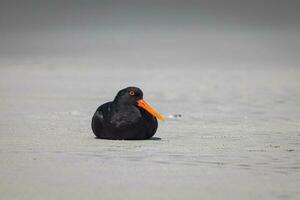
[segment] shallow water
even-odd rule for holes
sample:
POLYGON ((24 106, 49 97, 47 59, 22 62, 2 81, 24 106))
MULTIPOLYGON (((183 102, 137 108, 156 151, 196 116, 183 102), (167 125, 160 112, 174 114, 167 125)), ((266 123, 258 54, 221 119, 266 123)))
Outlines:
POLYGON ((129 199, 262 199, 300 199, 300 170, 300 70, 292 67, 268 67, 264 66, 246 67, 211 67, 188 69, 135 68, 59 67, 48 66, 41 68, 37 64, 28 66, 2 66, 0 72, 0 192, 3 199, 121 199, 125 196, 129 199), (104 102, 112 100, 117 91, 129 85, 139 86, 143 89, 145 98, 151 106, 164 115, 181 114, 181 118, 168 118, 165 123, 160 123, 158 131, 153 139, 144 141, 112 141, 95 139, 90 128, 90 120, 96 108, 104 102))

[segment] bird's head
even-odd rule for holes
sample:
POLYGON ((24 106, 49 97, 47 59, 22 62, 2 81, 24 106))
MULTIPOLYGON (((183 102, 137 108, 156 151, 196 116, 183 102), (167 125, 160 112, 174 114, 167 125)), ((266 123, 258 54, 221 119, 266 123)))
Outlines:
POLYGON ((152 115, 158 119, 162 121, 164 120, 164 117, 158 113, 152 108, 149 105, 143 98, 143 94, 142 90, 136 87, 127 87, 127 88, 120 90, 114 100, 115 103, 125 105, 130 105, 137 106, 144 109, 145 110, 152 115))

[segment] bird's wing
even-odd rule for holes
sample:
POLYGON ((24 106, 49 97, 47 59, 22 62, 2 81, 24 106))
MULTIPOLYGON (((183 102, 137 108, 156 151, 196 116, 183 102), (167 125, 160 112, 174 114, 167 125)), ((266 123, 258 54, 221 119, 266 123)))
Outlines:
POLYGON ((106 111, 109 105, 109 103, 105 103, 107 104, 104 104, 97 109, 93 116, 91 125, 92 127, 92 129, 94 133, 97 137, 100 137, 100 135, 99 135, 103 130, 105 122, 103 112, 105 112, 105 109, 106 111))

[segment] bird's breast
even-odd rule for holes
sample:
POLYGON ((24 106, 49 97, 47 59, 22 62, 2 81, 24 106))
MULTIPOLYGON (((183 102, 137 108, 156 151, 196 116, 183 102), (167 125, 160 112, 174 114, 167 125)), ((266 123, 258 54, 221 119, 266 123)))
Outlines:
POLYGON ((141 112, 137 108, 133 107, 134 108, 128 108, 120 109, 112 113, 114 114, 111 115, 111 119, 110 121, 112 126, 118 128, 123 128, 132 126, 140 122, 142 118, 141 112))

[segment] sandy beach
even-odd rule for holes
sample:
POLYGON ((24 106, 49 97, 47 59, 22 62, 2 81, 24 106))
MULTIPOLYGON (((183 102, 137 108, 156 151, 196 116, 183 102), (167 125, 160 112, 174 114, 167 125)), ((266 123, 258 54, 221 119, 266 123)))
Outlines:
POLYGON ((300 194, 300 1, 253 0, 249 1, 177 0, 118 0, 110 1, 56 0, 48 1, 28 0, 24 1, 2 0, 0 4, 0 199, 7 200, 128 200, 300 200, 300 194), (152 139, 143 141, 116 141, 95 139, 91 126, 91 119, 98 106, 113 99, 118 91, 129 86, 136 86, 143 90, 145 100, 157 111, 167 117, 164 123, 159 122, 158 131, 152 139))
POLYGON ((135 68, 55 67, 46 65, 41 68, 39 64, 24 65, 1 66, 0 71, 0 163, 0 195, 4 199, 153 199, 300 199, 300 169, 300 114, 299 110, 300 98, 300 70, 294 67, 280 68, 257 67, 249 68, 202 67, 190 70, 161 68, 135 68), (157 110, 166 116, 174 114, 183 114, 181 119, 168 118, 164 123, 160 123, 158 131, 153 139, 144 141, 112 141, 95 139, 90 127, 91 118, 98 105, 111 100, 119 89, 129 85, 140 86, 144 91, 146 100, 157 110))

